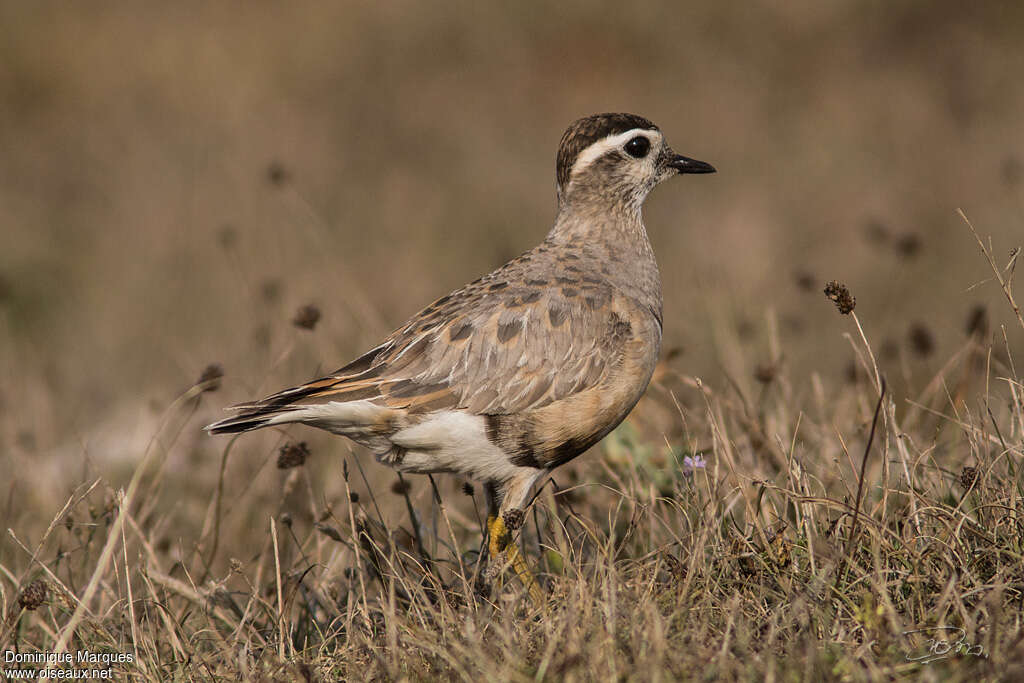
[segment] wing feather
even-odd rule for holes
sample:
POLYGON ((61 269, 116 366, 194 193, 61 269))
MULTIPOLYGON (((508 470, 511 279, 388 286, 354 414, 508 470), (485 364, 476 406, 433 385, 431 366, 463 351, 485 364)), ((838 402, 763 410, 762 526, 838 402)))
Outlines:
POLYGON ((460 409, 476 414, 512 414, 542 407, 600 384, 621 355, 623 340, 616 341, 616 326, 622 319, 617 312, 618 296, 610 284, 593 279, 579 280, 577 268, 559 270, 560 265, 552 260, 541 265, 548 270, 544 277, 535 277, 538 254, 529 252, 499 270, 431 304, 396 331, 385 342, 330 375, 255 402, 235 406, 244 413, 258 414, 329 401, 370 401, 383 407, 420 413, 443 409, 460 409))

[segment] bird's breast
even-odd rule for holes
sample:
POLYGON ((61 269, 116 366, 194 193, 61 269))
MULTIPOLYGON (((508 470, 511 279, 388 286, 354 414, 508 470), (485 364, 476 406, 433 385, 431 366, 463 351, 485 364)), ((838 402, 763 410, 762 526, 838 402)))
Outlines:
POLYGON ((661 336, 661 324, 647 308, 637 305, 629 315, 620 312, 613 316, 605 343, 615 349, 601 382, 522 416, 512 428, 520 435, 515 444, 518 456, 512 460, 517 464, 552 469, 572 459, 598 442, 623 421, 637 403, 647 388, 658 358, 661 336))

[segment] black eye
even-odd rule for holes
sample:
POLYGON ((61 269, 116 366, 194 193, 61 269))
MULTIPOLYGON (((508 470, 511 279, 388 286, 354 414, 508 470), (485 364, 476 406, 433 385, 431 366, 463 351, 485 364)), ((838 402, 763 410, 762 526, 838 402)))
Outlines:
POLYGON ((637 136, 627 142, 624 148, 629 155, 635 158, 642 158, 646 156, 650 148, 650 143, 647 137, 641 136, 637 136))

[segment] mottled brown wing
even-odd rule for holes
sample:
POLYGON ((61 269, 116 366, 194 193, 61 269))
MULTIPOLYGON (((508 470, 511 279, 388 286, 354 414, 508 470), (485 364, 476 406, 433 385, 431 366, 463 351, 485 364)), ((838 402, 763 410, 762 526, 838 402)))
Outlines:
POLYGON ((503 279, 501 270, 431 304, 381 345, 330 376, 241 408, 299 405, 329 401, 367 400, 416 413, 456 408, 479 414, 510 414, 538 408, 598 384, 621 350, 623 320, 614 310, 610 284, 564 277, 503 279))

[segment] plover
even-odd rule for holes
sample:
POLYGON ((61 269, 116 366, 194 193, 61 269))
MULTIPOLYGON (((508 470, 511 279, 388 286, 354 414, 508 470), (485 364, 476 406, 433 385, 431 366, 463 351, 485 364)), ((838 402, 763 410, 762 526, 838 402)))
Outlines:
POLYGON ((676 174, 714 172, 712 165, 675 154, 653 122, 633 114, 605 113, 578 119, 563 133, 556 159, 558 214, 544 241, 496 270, 430 304, 370 351, 326 377, 233 408, 237 414, 206 427, 213 434, 241 432, 269 426, 301 423, 343 435, 373 451, 379 461, 405 473, 452 472, 482 482, 487 496, 489 549, 493 557, 504 551, 513 563, 519 562, 509 533, 522 523, 523 507, 536 480, 596 444, 626 417, 645 391, 657 362, 662 334, 662 296, 658 267, 642 221, 641 208, 648 193, 659 183, 676 174))

